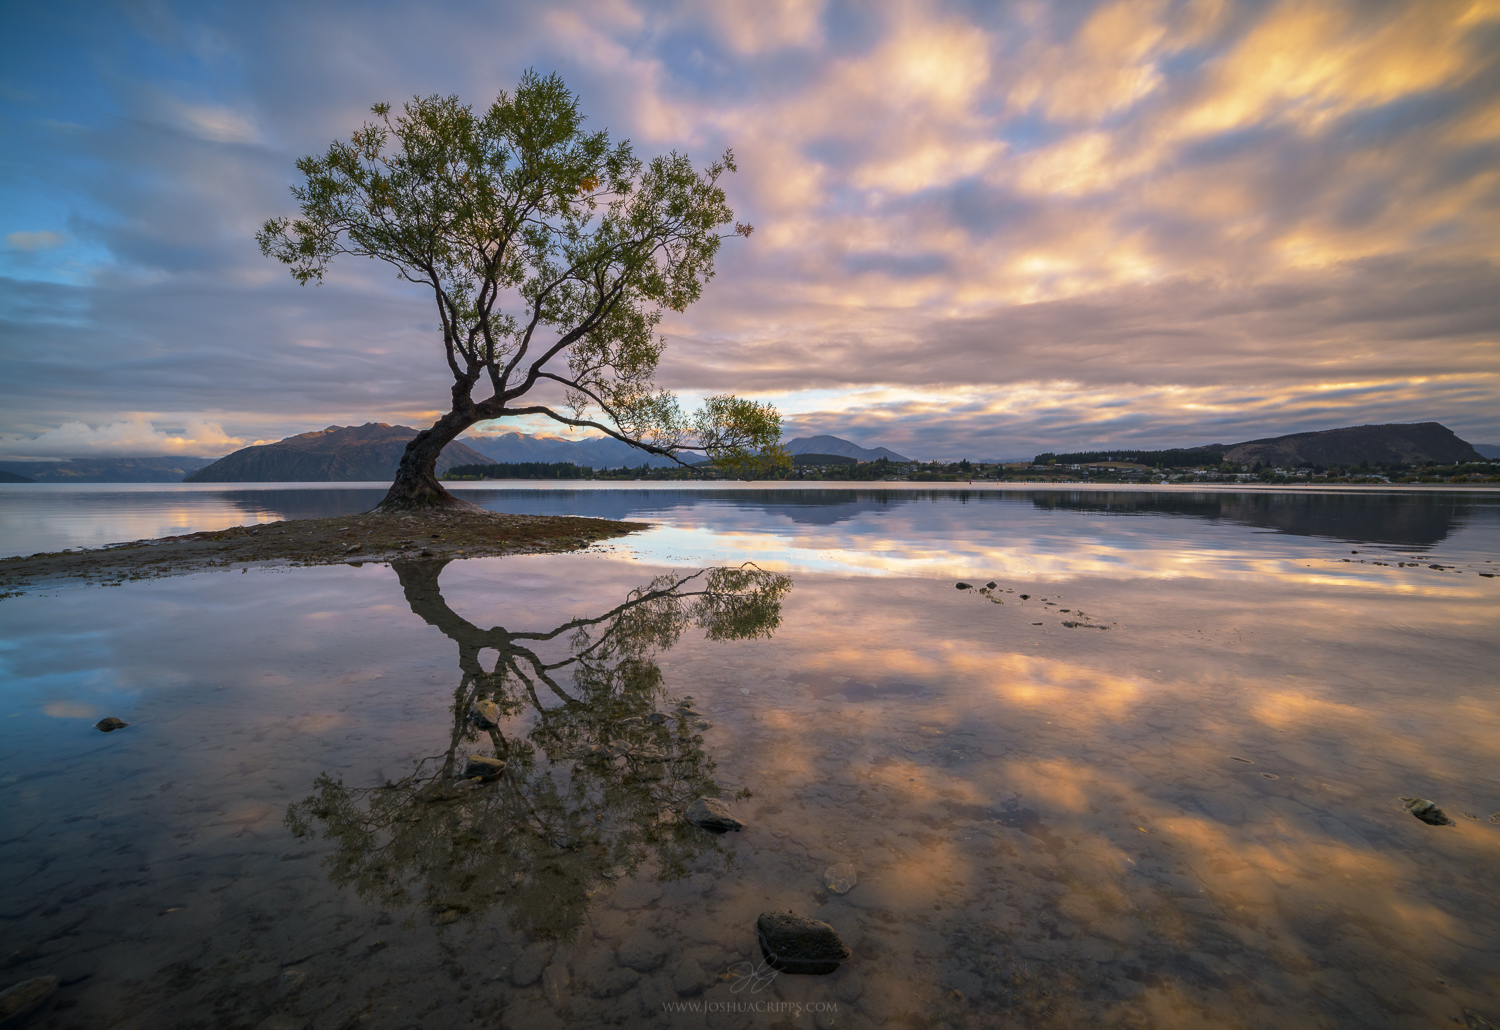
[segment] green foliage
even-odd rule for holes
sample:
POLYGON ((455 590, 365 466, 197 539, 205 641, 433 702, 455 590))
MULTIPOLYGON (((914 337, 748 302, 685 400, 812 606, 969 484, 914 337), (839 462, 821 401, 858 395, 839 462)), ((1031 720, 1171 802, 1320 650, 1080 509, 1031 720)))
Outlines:
POLYGON ((693 419, 693 429, 702 447, 720 471, 735 478, 748 479, 774 478, 792 467, 791 457, 780 444, 782 420, 778 411, 771 405, 725 395, 709 397, 693 419))
POLYGON ((331 260, 347 253, 393 265, 398 277, 430 291, 438 312, 445 356, 453 376, 453 411, 438 423, 448 438, 477 421, 537 413, 571 426, 588 426, 657 454, 692 448, 721 456, 736 470, 753 461, 776 463, 779 421, 767 407, 722 397, 690 420, 653 380, 665 342, 656 332, 663 310, 681 311, 700 297, 723 238, 751 235, 753 227, 735 222, 720 180, 736 168, 730 150, 700 170, 677 151, 642 162, 626 141, 613 142, 606 131, 586 132, 578 102, 559 77, 526 72, 514 94, 504 92, 481 114, 452 96, 415 97, 396 115, 388 103, 373 106, 374 118, 321 154, 297 162, 303 181, 292 189, 301 214, 267 220, 256 237, 264 254, 285 263, 299 283, 321 283, 331 260), (527 396, 540 386, 562 395, 562 405, 527 396), (477 400, 473 391, 487 381, 491 396, 477 400))
POLYGON ((860 463, 853 459, 840 460, 836 463, 803 464, 799 459, 810 456, 798 455, 793 473, 794 478, 828 481, 878 481, 899 478, 908 472, 913 466, 901 463, 894 463, 884 457, 868 462, 860 463))

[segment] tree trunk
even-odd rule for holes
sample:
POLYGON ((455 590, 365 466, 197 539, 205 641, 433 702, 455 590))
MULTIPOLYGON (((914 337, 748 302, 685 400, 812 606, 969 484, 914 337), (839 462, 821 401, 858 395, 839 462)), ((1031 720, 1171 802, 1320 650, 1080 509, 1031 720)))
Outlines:
POLYGON ((478 510, 478 506, 454 497, 441 484, 436 477, 435 465, 444 447, 476 421, 471 417, 451 411, 431 427, 421 432, 407 444, 393 482, 385 498, 374 510, 378 512, 404 511, 435 508, 478 510))

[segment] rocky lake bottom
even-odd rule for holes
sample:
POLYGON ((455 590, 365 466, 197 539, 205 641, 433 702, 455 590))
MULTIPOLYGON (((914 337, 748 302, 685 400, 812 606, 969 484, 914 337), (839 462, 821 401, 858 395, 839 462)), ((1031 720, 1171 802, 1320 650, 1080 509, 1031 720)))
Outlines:
MULTIPOLYGON (((657 1027, 1365 1027, 1500 1026, 1500 493, 1301 495, 1235 492, 493 491, 467 493, 498 511, 634 519, 655 528, 572 553, 216 571, 107 586, 55 585, 0 599, 0 883, 0 988, 52 976, 58 984, 20 1025, 52 1028, 657 1027), (759 917, 787 910, 830 924, 850 952, 831 973, 806 975, 771 968, 756 937, 759 917), (744 828, 716 835, 683 818, 698 797, 722 800, 744 828), (1430 799, 1451 824, 1417 819, 1402 798, 1430 799), (498 775, 464 775, 473 754, 505 762, 498 775)), ((229 523, 166 492, 179 531, 360 510, 358 490, 223 504, 229 523)), ((130 538, 102 505, 77 541, 130 538)), ((0 513, 18 537, 37 492, 0 513)))

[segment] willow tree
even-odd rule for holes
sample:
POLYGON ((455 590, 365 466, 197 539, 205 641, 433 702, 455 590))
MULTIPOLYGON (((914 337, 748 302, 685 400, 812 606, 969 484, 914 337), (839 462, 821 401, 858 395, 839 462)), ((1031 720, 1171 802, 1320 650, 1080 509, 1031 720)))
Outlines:
POLYGON ((697 450, 735 474, 788 462, 779 445, 780 415, 770 406, 730 396, 712 397, 691 417, 653 379, 666 342, 656 331, 664 310, 681 311, 700 297, 723 239, 750 235, 752 226, 736 223, 720 180, 735 169, 731 150, 700 170, 677 151, 642 162, 626 141, 612 143, 607 132, 585 132, 577 99, 558 77, 526 73, 514 94, 503 92, 481 116, 452 96, 416 97, 396 116, 385 103, 350 138, 296 164, 304 180, 292 188, 301 215, 268 220, 256 236, 264 254, 284 262, 300 284, 320 283, 331 259, 346 254, 378 259, 430 295, 437 309, 444 353, 452 379, 450 410, 408 444, 383 509, 458 504, 436 480, 435 463, 444 446, 478 422, 514 416, 544 416, 569 427, 594 429, 647 452, 672 457, 697 450))

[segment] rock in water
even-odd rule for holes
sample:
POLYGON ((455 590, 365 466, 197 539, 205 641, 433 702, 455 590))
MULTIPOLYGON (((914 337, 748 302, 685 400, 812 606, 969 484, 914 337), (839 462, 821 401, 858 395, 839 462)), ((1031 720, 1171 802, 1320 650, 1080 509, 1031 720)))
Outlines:
POLYGON ((95 724, 95 728, 103 732, 111 732, 128 726, 129 724, 115 717, 108 717, 95 724))
POLYGON ((497 703, 489 699, 485 699, 475 702, 470 710, 469 717, 472 722, 481 729, 491 729, 497 727, 500 719, 500 713, 497 703))
POLYGON ((851 863, 839 863, 826 868, 823 875, 825 884, 829 890, 838 895, 845 895, 858 884, 857 872, 851 863))
POLYGON ((850 957, 851 952, 828 923, 787 912, 762 912, 757 921, 757 935, 765 958, 772 967, 782 972, 802 974, 825 974, 834 972, 842 961, 850 957))
POLYGON ((689 805, 684 814, 684 818, 689 822, 702 828, 721 834, 731 830, 738 831, 744 825, 733 816, 729 807, 725 802, 714 798, 700 797, 689 805))
POLYGON ((56 976, 44 976, 26 980, 14 985, 0 993, 0 1024, 9 1025, 20 1025, 21 1017, 33 1011, 45 1001, 57 988, 58 980, 56 976))
POLYGON ((1447 817, 1445 813, 1432 802, 1425 799, 1404 797, 1399 799, 1404 803, 1404 807, 1417 818, 1427 824, 1437 826, 1454 825, 1453 821, 1447 817))
POLYGON ((504 760, 488 756, 478 755, 469 755, 463 773, 464 778, 478 777, 486 779, 497 777, 504 771, 506 764, 504 760))

